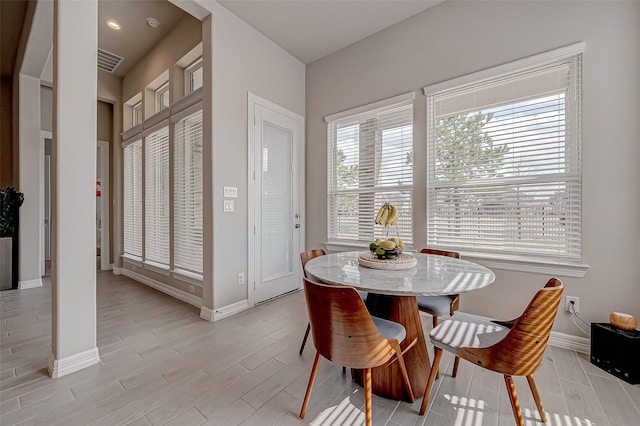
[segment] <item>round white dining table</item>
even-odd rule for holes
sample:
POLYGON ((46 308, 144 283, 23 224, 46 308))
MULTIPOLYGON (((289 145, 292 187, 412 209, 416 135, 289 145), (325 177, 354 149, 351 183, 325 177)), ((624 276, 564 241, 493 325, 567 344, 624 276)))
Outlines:
MULTIPOLYGON (((359 264, 358 257, 363 251, 352 251, 329 254, 317 257, 306 263, 305 272, 309 279, 326 284, 351 286, 357 289, 368 293, 366 304, 369 311, 372 315, 398 322, 405 326, 407 334, 400 347, 404 350, 416 339, 416 344, 403 355, 414 396, 409 395, 402 383, 400 372, 396 362, 372 369, 372 391, 376 394, 387 398, 411 402, 423 394, 430 368, 430 363, 416 298, 421 295, 449 295, 462 293, 483 288, 493 283, 496 275, 488 268, 472 262, 446 256, 418 253, 410 253, 416 260, 416 266, 402 270, 388 270, 368 268, 359 264)), ((357 371, 356 380, 362 384, 362 375, 357 371)))

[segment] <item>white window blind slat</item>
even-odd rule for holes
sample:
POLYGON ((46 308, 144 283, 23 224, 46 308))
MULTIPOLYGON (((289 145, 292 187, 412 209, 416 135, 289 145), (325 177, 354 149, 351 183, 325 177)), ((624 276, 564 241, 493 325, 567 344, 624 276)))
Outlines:
POLYGON ((145 193, 145 259, 168 267, 170 262, 169 198, 169 127, 165 126, 147 135, 144 139, 145 159, 144 157, 145 193))
POLYGON ((544 257, 552 256, 573 260, 581 260, 581 230, 580 87, 581 53, 553 63, 479 82, 427 93, 427 244, 431 246, 483 252, 544 257))
MULTIPOLYGON (((407 244, 412 244, 413 146, 413 98, 369 110, 358 108, 358 112, 352 115, 336 114, 334 119, 328 121, 328 241, 355 241, 368 243, 377 238, 386 238, 388 229, 374 224, 375 214, 384 203, 389 202, 399 210, 399 220, 397 226, 399 237, 407 244)), ((395 236, 395 228, 389 236, 395 236)))
POLYGON ((174 263, 175 267, 201 275, 203 271, 202 175, 202 111, 200 110, 177 121, 174 127, 174 263))
POLYGON ((137 140, 125 146, 123 159, 124 167, 124 194, 123 198, 124 210, 123 222, 124 240, 124 253, 136 257, 142 257, 142 140, 137 140))

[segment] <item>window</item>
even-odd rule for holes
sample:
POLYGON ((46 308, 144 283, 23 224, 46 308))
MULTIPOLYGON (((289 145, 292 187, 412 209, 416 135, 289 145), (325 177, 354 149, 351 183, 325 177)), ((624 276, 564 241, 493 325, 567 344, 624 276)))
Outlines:
POLYGON ((328 140, 328 237, 330 242, 361 242, 368 243, 377 238, 396 235, 407 244, 413 244, 412 231, 413 148, 413 92, 352 110, 326 117, 328 140), (387 201, 398 208, 399 216, 397 228, 386 228, 374 225, 375 213, 387 201))
POLYGON ((145 261, 150 261, 164 267, 168 267, 170 262, 169 243, 170 236, 169 223, 169 130, 167 125, 146 135, 144 141, 144 165, 145 199, 144 205, 145 213, 145 261))
POLYGON ((132 127, 142 123, 143 119, 142 112, 142 103, 141 101, 132 106, 132 127))
POLYGON ((195 112, 190 112, 187 116, 182 118, 178 117, 174 129, 174 266, 178 268, 201 275, 203 270, 202 178, 202 109, 195 112))
POLYGON ((125 146, 124 153, 124 253, 135 258, 142 258, 142 141, 139 139, 125 146))
POLYGON ((185 69, 185 95, 191 93, 199 88, 203 86, 203 65, 202 58, 199 58, 190 65, 185 69))
POLYGON ((156 112, 159 112, 169 107, 169 85, 170 84, 166 83, 159 88, 155 92, 156 112))
POLYGON ((429 246, 489 254, 525 256, 529 259, 564 259, 575 262, 581 260, 581 191, 580 136, 581 94, 580 85, 582 48, 571 47, 552 52, 426 88, 427 102, 427 242, 429 246))

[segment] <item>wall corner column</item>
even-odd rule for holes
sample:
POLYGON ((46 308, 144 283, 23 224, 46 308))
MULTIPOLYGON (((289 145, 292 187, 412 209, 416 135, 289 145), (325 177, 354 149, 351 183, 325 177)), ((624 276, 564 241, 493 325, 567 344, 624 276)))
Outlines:
POLYGON ((213 82, 212 58, 213 54, 213 20, 211 14, 203 19, 202 24, 203 56, 203 176, 203 289, 202 305, 200 317, 208 321, 214 322, 214 222, 213 199, 213 82))
POLYGON ((95 257, 96 253, 95 183, 96 175, 97 88, 97 0, 71 1, 55 0, 53 41, 54 49, 54 93, 52 163, 53 163, 52 198, 52 349, 48 367, 51 377, 60 377, 100 362, 97 346, 96 269, 95 257))

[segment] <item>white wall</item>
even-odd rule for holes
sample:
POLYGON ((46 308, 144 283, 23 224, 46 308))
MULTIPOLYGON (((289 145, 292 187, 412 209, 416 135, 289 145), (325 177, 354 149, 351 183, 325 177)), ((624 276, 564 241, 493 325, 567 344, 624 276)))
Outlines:
MULTIPOLYGON (((420 89, 424 86, 581 41, 586 41, 583 67, 583 261, 591 266, 584 279, 560 277, 566 285, 565 294, 580 297, 580 315, 588 321, 608 321, 608 314, 615 309, 640 317, 640 191, 636 188, 640 178, 640 156, 640 87, 640 2, 475 2, 449 1, 307 66, 306 101, 307 125, 307 247, 321 247, 326 240, 326 127, 323 116, 409 91, 416 91, 414 122, 414 149, 417 172, 414 179, 415 239, 418 248, 426 244, 425 195, 425 98, 420 89)), ((548 275, 495 269, 497 282, 489 288, 462 296, 462 309, 483 315, 507 319, 519 314, 535 291, 546 282, 548 275)), ((568 314, 560 312, 554 330, 570 334, 581 335, 568 314)))
POLYGON ((247 194, 248 190, 247 93, 252 92, 300 115, 305 115, 305 65, 214 1, 202 4, 212 11, 213 45, 212 69, 213 89, 213 206, 214 228, 214 307, 219 308, 248 298, 247 285, 237 286, 237 273, 248 271, 248 225, 247 194), (223 186, 236 186, 238 190, 234 213, 223 213, 223 186))

